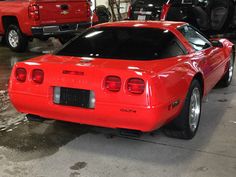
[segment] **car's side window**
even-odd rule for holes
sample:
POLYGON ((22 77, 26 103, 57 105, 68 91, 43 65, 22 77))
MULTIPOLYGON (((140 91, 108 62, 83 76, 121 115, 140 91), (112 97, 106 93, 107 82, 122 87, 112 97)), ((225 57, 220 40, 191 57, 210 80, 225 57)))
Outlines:
POLYGON ((186 50, 178 39, 172 34, 170 35, 171 37, 167 40, 169 41, 165 41, 166 45, 165 46, 167 47, 162 48, 162 52, 159 52, 159 57, 164 58, 174 57, 176 56, 183 55, 187 54, 187 50, 186 50))
POLYGON ((184 26, 178 29, 190 44, 196 51, 202 50, 207 48, 211 47, 211 43, 202 35, 196 30, 190 26, 184 26))

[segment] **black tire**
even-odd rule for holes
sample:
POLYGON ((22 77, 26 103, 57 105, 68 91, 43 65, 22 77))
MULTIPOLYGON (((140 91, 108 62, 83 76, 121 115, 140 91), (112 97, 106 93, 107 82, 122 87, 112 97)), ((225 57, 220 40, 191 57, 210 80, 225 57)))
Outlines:
POLYGON ((5 37, 4 36, 0 36, 0 44, 3 45, 7 42, 5 42, 5 37))
POLYGON ((96 7, 96 14, 98 17, 98 19, 99 23, 103 23, 108 22, 111 20, 111 14, 108 8, 105 7, 107 6, 101 5, 100 5, 96 7))
POLYGON ((19 25, 11 24, 13 25, 9 25, 7 29, 5 37, 6 41, 6 42, 8 46, 12 51, 19 52, 23 52, 27 49, 28 45, 28 38, 23 34, 18 26, 19 25), (15 36, 15 39, 13 39, 12 34, 16 35, 15 36), (14 42, 11 41, 13 40, 14 42))
POLYGON ((217 85, 220 87, 227 87, 231 84, 233 76, 234 69, 234 65, 235 57, 234 53, 231 53, 230 57, 230 61, 227 64, 227 71, 222 78, 218 83, 217 85))
POLYGON ((202 89, 200 84, 198 80, 194 79, 192 82, 187 95, 184 105, 180 114, 177 118, 176 118, 169 124, 163 129, 165 134, 170 137, 172 137, 182 139, 192 139, 195 135, 198 129, 200 121, 201 114, 202 100, 202 89), (198 114, 194 113, 197 115, 196 124, 195 126, 191 126, 190 120, 196 120, 194 119, 190 119, 190 116, 193 114, 190 114, 190 111, 193 101, 194 94, 196 94, 199 93, 199 98, 197 102, 199 102, 198 111, 196 112, 200 112, 198 114))

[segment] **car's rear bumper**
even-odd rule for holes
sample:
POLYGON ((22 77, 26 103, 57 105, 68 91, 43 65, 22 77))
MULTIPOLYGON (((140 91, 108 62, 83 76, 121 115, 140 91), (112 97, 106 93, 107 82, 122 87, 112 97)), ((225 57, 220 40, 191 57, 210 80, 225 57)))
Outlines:
POLYGON ((52 98, 34 95, 27 94, 16 92, 10 92, 10 97, 13 104, 18 111, 24 113, 31 114, 39 116, 46 118, 65 121, 97 126, 112 128, 121 128, 126 129, 137 130, 145 132, 149 132, 154 130, 160 127, 166 123, 168 115, 168 105, 154 106, 149 107, 145 106, 140 106, 105 103, 103 102, 96 102, 95 109, 88 109, 77 107, 65 106, 57 105, 53 103, 52 98))
POLYGON ((33 36, 35 37, 40 36, 56 36, 66 34, 71 34, 75 33, 80 32, 85 29, 90 27, 92 24, 89 22, 85 22, 83 23, 66 24, 58 25, 45 26, 35 27, 31 27, 31 31, 33 36))

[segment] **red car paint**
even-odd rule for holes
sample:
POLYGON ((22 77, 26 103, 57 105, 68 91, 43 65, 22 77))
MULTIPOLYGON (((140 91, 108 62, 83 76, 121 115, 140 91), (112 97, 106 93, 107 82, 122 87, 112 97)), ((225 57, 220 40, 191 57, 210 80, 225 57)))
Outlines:
POLYGON ((110 23, 98 25, 96 27, 110 27, 151 28, 158 28, 171 31, 178 38, 188 51, 188 54, 175 57, 158 60, 143 61, 110 59, 92 59, 88 61, 82 57, 73 57, 49 55, 45 55, 22 62, 17 63, 13 68, 9 84, 9 90, 10 98, 13 104, 18 111, 53 119, 92 125, 113 128, 121 128, 137 130, 145 132, 154 130, 162 126, 173 119, 180 113, 192 80, 197 74, 201 76, 203 80, 203 91, 205 96, 211 90, 222 77, 226 71, 233 44, 225 39, 220 39, 224 47, 222 48, 211 47, 205 50, 196 52, 182 35, 176 28, 186 24, 181 22, 149 22, 128 21, 124 22, 110 23), (96 105, 94 109, 87 109, 70 106, 62 106, 53 103, 53 87, 55 86, 93 90, 96 96, 96 105), (141 78, 145 83, 144 93, 140 94, 133 94, 127 91, 127 81, 131 78, 141 78), (107 90, 104 86, 104 81, 107 76, 118 76, 121 81, 120 90, 113 92, 107 90), (36 69, 44 70, 44 79, 42 84, 37 84, 32 81, 32 72, 36 69), (16 70, 23 67, 27 73, 26 82, 19 82, 16 78, 16 70), (173 106, 178 101, 180 104, 173 106))
MULTIPOLYGON (((13 22, 17 21, 22 33, 27 36, 34 36, 33 31, 32 33, 32 28, 39 28, 58 25, 69 24, 78 24, 82 26, 90 26, 91 20, 91 14, 90 5, 87 0, 71 0, 67 1, 63 0, 29 0, 15 0, 11 1, 0 1, 0 35, 4 35, 6 31, 7 26, 13 22), (67 5, 68 9, 63 10, 60 5, 67 5)), ((53 35, 58 33, 52 31, 53 35)), ((36 35, 44 35, 43 33, 36 35)))

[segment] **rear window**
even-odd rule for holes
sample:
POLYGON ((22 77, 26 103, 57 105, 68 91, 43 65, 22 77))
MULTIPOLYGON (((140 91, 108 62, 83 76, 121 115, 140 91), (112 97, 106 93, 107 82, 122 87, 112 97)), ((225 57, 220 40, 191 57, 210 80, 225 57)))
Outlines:
POLYGON ((115 59, 132 60, 149 60, 167 58, 185 54, 184 48, 175 36, 170 31, 166 30, 150 28, 141 28, 111 27, 106 27, 104 28, 93 28, 89 30, 83 34, 75 38, 68 44, 57 53, 57 55, 68 56, 82 57, 105 58, 115 59))

